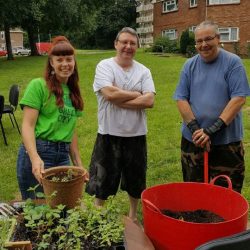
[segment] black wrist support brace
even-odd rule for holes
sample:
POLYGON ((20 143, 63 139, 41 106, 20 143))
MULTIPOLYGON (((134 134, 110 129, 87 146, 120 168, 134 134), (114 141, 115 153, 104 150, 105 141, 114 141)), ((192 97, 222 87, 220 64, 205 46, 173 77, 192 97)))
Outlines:
POLYGON ((200 129, 200 127, 197 120, 195 119, 194 119, 188 123, 187 126, 191 132, 193 134, 196 130, 200 129))
POLYGON ((220 118, 218 118, 214 124, 207 128, 206 128, 203 130, 205 134, 206 133, 209 137, 210 136, 216 133, 226 127, 226 125, 224 121, 220 118))

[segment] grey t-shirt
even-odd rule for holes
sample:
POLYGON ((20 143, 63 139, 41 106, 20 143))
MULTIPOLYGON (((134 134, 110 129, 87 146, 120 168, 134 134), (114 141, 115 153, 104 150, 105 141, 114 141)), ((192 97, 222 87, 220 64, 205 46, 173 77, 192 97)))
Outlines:
POLYGON ((131 68, 127 72, 115 62, 114 58, 110 58, 101 61, 97 66, 93 87, 97 96, 98 104, 98 133, 124 137, 130 137, 144 135, 147 133, 146 115, 144 109, 129 109, 121 108, 106 100, 100 92, 103 87, 110 86, 115 86, 120 88, 120 89, 132 91, 138 91, 142 93, 151 92, 155 93, 155 89, 150 70, 143 65, 134 60, 131 68))
MULTIPOLYGON (((230 100, 234 97, 240 96, 241 97, 249 96, 250 92, 246 73, 242 63, 239 57, 222 49, 219 52, 218 57, 213 62, 207 63, 198 55, 188 60, 185 64, 181 73, 181 77, 174 96, 175 100, 187 100, 201 128, 205 128, 212 125, 218 118, 230 100)), ((240 111, 231 123, 224 129, 212 136, 211 141, 214 145, 222 145, 241 140, 243 136, 242 115, 240 111)), ((190 141, 192 141, 192 135, 184 122, 183 122, 182 131, 183 136, 190 141)))

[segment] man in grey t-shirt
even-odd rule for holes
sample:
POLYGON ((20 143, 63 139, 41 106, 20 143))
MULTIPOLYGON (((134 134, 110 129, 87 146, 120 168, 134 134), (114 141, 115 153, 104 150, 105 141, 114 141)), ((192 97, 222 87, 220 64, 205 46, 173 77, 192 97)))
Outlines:
MULTIPOLYGON (((196 27, 195 31, 196 49, 199 54, 188 60, 184 65, 178 85, 174 97, 177 101, 178 108, 183 119, 181 149, 181 157, 183 177, 184 181, 195 181, 204 182, 203 160, 204 148, 209 152, 209 177, 214 177, 222 174, 227 175, 231 178, 234 190, 240 192, 243 184, 245 167, 244 162, 244 153, 242 141, 243 135, 243 131, 241 109, 245 102, 246 98, 249 94, 249 88, 245 70, 243 64, 238 56, 219 48, 220 37, 217 25, 210 21, 205 21, 196 27)), ((223 179, 219 179, 217 183, 223 186, 227 186, 227 182, 223 179)))
POLYGON ((146 139, 147 127, 145 109, 152 108, 154 103, 155 89, 150 70, 143 65, 133 59, 139 42, 138 36, 132 28, 124 27, 118 34, 114 43, 116 53, 115 57, 103 60, 97 65, 93 88, 97 96, 98 104, 98 133, 91 160, 90 167, 90 180, 85 191, 96 197, 95 202, 96 206, 102 206, 105 200, 111 195, 115 195, 121 181, 121 189, 128 193, 130 204, 129 216, 133 221, 137 221, 137 210, 138 202, 142 192, 146 186, 147 151, 146 144, 146 139))

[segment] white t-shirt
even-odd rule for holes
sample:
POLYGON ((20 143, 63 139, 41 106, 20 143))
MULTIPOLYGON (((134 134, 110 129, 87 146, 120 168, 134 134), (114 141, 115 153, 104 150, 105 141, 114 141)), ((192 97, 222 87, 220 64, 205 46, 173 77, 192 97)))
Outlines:
POLYGON ((150 92, 155 93, 155 89, 150 70, 143 65, 133 60, 133 66, 127 71, 117 64, 113 57, 102 61, 97 65, 93 88, 97 96, 98 104, 98 133, 124 137, 130 137, 144 135, 147 133, 147 127, 145 109, 129 109, 121 108, 106 100, 100 92, 100 89, 107 86, 116 86, 123 90, 138 91, 142 93, 150 92))

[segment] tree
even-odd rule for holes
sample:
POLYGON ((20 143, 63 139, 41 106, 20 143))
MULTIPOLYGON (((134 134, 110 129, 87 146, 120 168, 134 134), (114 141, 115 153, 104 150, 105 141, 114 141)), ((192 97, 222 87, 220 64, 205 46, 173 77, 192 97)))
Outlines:
MULTIPOLYGON (((113 48, 113 42, 117 32, 124 26, 136 27, 136 0, 111 0, 107 1, 95 0, 10 0, 6 1, 0 0, 0 25, 4 26, 3 19, 6 23, 6 30, 10 27, 21 27, 27 34, 31 51, 31 55, 38 55, 36 44, 39 32, 40 36, 49 38, 56 35, 64 35, 68 37, 74 45, 80 48, 96 48, 96 46, 103 48, 113 48)), ((11 48, 11 45, 6 47, 11 48)))
POLYGON ((17 24, 18 23, 16 18, 15 11, 12 12, 11 9, 15 5, 15 1, 13 0, 6 1, 0 0, 0 7, 1 5, 0 12, 0 26, 1 30, 2 28, 4 29, 6 45, 6 50, 7 48, 8 55, 7 59, 9 60, 13 60, 14 57, 13 57, 11 41, 10 34, 10 29, 11 27, 15 27, 17 24))
POLYGON ((44 14, 42 10, 42 9, 46 4, 48 0, 16 0, 15 8, 18 10, 19 16, 18 14, 18 19, 20 23, 22 28, 27 31, 28 38, 30 46, 31 51, 31 55, 39 55, 39 53, 36 46, 36 39, 41 21, 44 14))
POLYGON ((63 34, 65 30, 72 28, 71 24, 75 18, 78 14, 78 8, 80 4, 81 0, 17 0, 17 4, 18 12, 22 14, 19 17, 20 22, 23 29, 27 31, 28 38, 31 50, 31 55, 39 55, 36 45, 38 38, 38 34, 42 36, 53 33, 56 35, 63 34))
POLYGON ((51 33, 57 35, 63 35, 64 31, 70 29, 74 28, 72 24, 77 17, 78 13, 78 8, 81 1, 82 0, 47 0, 44 6, 43 5, 41 9, 42 15, 41 20, 39 24, 39 31, 42 33, 46 34, 51 33))
POLYGON ((195 46, 194 48, 195 43, 194 36, 193 32, 191 32, 187 29, 188 30, 183 31, 181 35, 180 42, 180 52, 183 54, 190 53, 191 51, 191 53, 195 52, 195 46))
POLYGON ((136 0, 111 0, 109 1, 103 1, 97 15, 97 28, 95 34, 95 38, 97 47, 102 48, 113 48, 114 44, 113 43, 115 39, 117 32, 124 27, 128 26, 134 28, 136 27, 136 0))
POLYGON ((8 50, 8 59, 13 59, 11 42, 10 35, 10 28, 20 27, 27 31, 28 35, 29 42, 31 49, 31 55, 37 55, 38 53, 35 43, 35 36, 37 32, 38 25, 41 20, 42 15, 41 8, 48 0, 10 0, 6 1, 0 0, 0 15, 2 22, 2 26, 4 26, 6 42, 7 52, 8 50))
POLYGON ((41 37, 49 34, 53 36, 60 35, 65 35, 75 46, 79 47, 83 47, 89 36, 95 31, 96 27, 96 18, 95 14, 100 3, 96 0, 51 0, 47 1, 44 7, 42 7, 43 16, 39 25, 39 29, 41 34, 41 37))
POLYGON ((180 38, 180 52, 183 54, 187 53, 186 52, 187 47, 189 44, 189 31, 188 29, 184 31, 183 31, 180 38))
POLYGON ((7 60, 8 58, 8 60, 12 60, 14 59, 12 51, 11 39, 10 34, 10 26, 8 22, 5 22, 4 25, 4 30, 6 45, 7 50, 8 54, 7 60))
POLYGON ((76 47, 81 48, 94 48, 95 46, 95 42, 93 38, 93 34, 95 34, 97 26, 97 21, 98 17, 97 14, 98 10, 102 4, 100 4, 98 0, 81 0, 78 7, 77 8, 77 14, 71 24, 71 27, 68 28, 66 32, 67 37, 71 40, 76 47))

